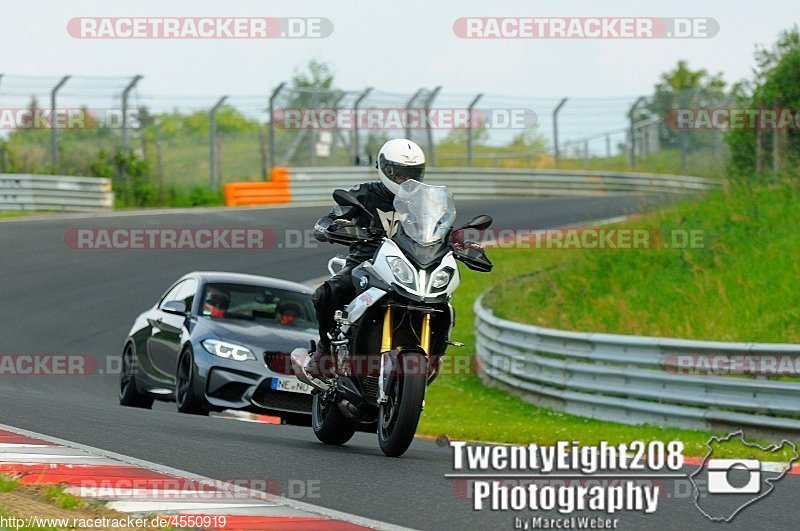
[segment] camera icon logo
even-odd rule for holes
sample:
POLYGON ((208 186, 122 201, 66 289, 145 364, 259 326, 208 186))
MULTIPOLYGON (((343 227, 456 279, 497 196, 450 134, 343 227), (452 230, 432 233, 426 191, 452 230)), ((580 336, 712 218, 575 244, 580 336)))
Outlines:
POLYGON ((709 459, 708 464, 708 494, 756 494, 760 492, 761 476, 761 462, 756 459, 709 459), (739 472, 750 473, 746 483, 742 484, 732 478, 739 472))
POLYGON ((800 459, 800 455, 794 442, 785 439, 778 443, 762 446, 745 438, 743 431, 739 430, 724 437, 713 436, 705 443, 708 451, 694 472, 690 473, 688 477, 692 484, 694 492, 694 504, 705 517, 714 522, 730 522, 739 512, 770 494, 792 468, 792 465, 800 459), (728 457, 736 454, 744 456, 740 458, 728 457))

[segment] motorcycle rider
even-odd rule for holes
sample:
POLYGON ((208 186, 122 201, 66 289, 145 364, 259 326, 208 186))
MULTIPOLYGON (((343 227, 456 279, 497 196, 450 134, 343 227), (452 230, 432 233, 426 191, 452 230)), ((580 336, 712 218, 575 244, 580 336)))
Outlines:
MULTIPOLYGON (((367 228, 383 229, 387 236, 393 236, 401 219, 394 213, 393 199, 403 182, 412 179, 423 182, 425 169, 425 156, 421 148, 411 140, 401 138, 387 141, 378 153, 376 165, 379 181, 362 183, 349 190, 371 214, 372 218, 360 210, 353 207, 335 206, 329 214, 317 221, 314 227, 314 236, 319 241, 329 241, 326 231, 349 224, 367 228)), ((355 288, 351 274, 352 269, 372 257, 378 247, 378 243, 357 243, 350 246, 345 266, 335 275, 322 284, 314 293, 312 298, 318 320, 320 338, 316 351, 311 353, 306 368, 308 374, 315 377, 325 376, 330 370, 330 340, 328 335, 335 327, 334 314, 336 310, 341 309, 355 297, 355 288)))

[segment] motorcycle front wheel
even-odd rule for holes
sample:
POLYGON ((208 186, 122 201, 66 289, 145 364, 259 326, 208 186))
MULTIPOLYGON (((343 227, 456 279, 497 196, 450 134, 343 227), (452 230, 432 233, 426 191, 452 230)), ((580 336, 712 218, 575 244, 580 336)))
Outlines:
POLYGON ((413 440, 422 411, 426 384, 426 371, 420 369, 426 367, 427 362, 423 354, 419 352, 400 353, 402 370, 394 379, 388 393, 388 400, 379 407, 378 432, 379 445, 384 454, 390 457, 399 457, 405 453, 413 440))
POLYGON ((326 402, 322 400, 320 393, 313 394, 312 411, 312 427, 315 435, 321 442, 331 445, 340 445, 345 443, 351 439, 356 431, 356 427, 354 422, 344 416, 335 403, 331 402, 326 402))

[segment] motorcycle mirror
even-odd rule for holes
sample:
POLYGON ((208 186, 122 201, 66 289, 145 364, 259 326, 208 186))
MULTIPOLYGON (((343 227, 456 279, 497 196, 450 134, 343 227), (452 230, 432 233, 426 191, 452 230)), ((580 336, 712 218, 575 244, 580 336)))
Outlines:
POLYGON ((484 230, 492 224, 493 220, 490 216, 486 215, 478 215, 469 221, 469 222, 456 230, 471 229, 484 230))
POLYGON ((343 189, 336 189, 333 193, 333 198, 338 205, 345 206, 355 207, 368 214, 371 219, 372 215, 359 201, 351 192, 343 189))
POLYGON ((363 208, 363 207, 358 200, 353 194, 346 190, 342 189, 336 189, 333 193, 333 198, 336 203, 342 206, 351 206, 363 208))

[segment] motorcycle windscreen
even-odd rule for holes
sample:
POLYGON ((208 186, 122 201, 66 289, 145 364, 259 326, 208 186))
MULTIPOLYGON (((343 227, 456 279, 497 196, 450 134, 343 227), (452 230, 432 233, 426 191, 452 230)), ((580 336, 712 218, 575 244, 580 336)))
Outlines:
POLYGON ((438 186, 428 185, 415 180, 408 180, 401 184, 394 200, 394 208, 400 218, 404 233, 418 243, 422 245, 429 245, 441 241, 445 238, 455 219, 456 213, 455 204, 452 195, 445 186, 438 186))

